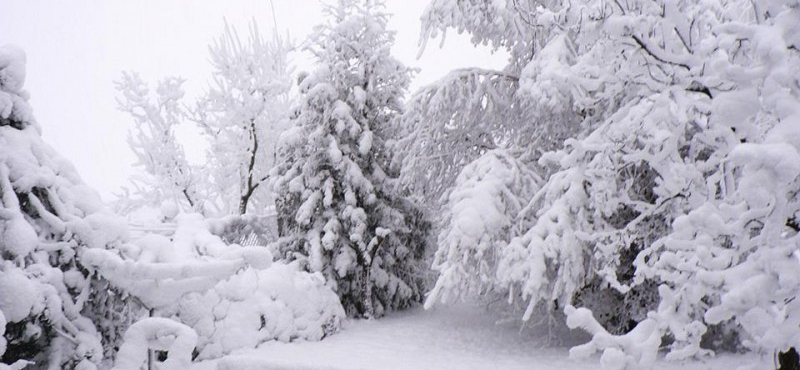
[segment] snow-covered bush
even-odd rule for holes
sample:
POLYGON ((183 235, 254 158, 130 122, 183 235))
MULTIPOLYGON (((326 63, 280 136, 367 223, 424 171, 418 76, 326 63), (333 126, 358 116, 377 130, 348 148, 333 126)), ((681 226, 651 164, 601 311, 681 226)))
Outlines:
MULTIPOLYGON (((800 104, 798 57, 798 12, 795 2, 773 1, 756 4, 748 2, 673 2, 658 7, 644 2, 619 13, 611 12, 601 25, 616 45, 593 49, 593 64, 601 57, 618 55, 607 51, 626 47, 622 40, 631 39, 649 66, 667 79, 645 75, 651 86, 664 85, 665 93, 637 92, 644 97, 627 98, 590 137, 611 128, 630 134, 630 126, 681 125, 664 131, 648 129, 649 135, 638 134, 653 144, 644 153, 622 159, 635 164, 644 158, 655 173, 655 203, 665 217, 659 223, 667 227, 637 251, 631 267, 634 273, 631 286, 644 284, 648 280, 660 282, 658 304, 641 324, 658 335, 668 335, 671 341, 668 358, 677 359, 706 354, 711 350, 742 345, 750 348, 783 351, 798 344, 792 330, 784 330, 793 319, 792 302, 796 292, 792 238, 796 234, 794 201, 798 188, 793 162, 796 155, 794 140, 800 104), (650 106, 671 106, 669 115, 660 114, 650 106), (647 139, 660 136, 659 143, 647 139)), ((641 81, 642 75, 629 75, 621 83, 641 81)), ((606 351, 636 352, 642 350, 607 347, 606 351)), ((627 229, 623 235, 629 238, 644 234, 627 229)), ((654 356, 657 346, 650 346, 642 356, 654 356)), ((589 200, 598 205, 598 197, 589 192, 589 200)), ((618 141, 613 134, 603 140, 618 141)))
POLYGON ((176 230, 171 237, 151 233, 113 250, 90 250, 83 257, 84 263, 93 267, 114 284, 123 288, 150 311, 150 315, 174 320, 191 328, 197 335, 197 352, 200 358, 217 358, 238 349, 251 348, 270 340, 290 341, 295 339, 318 340, 336 331, 345 315, 337 296, 326 286, 322 276, 301 271, 298 266, 272 262, 272 254, 267 246, 243 246, 225 243, 215 232, 224 231, 233 216, 222 219, 204 219, 200 214, 181 214, 176 217, 176 230))
POLYGON ((311 274, 300 271, 298 265, 276 262, 265 270, 247 269, 219 283, 207 292, 190 294, 180 301, 178 311, 180 320, 194 329, 200 337, 197 348, 200 359, 216 358, 242 348, 253 348, 262 343, 273 340, 285 342, 296 340, 316 341, 336 332, 345 316, 337 295, 325 286, 324 278, 319 274, 311 274))
POLYGON ((661 288, 661 300, 656 317, 664 330, 676 339, 669 356, 678 359, 705 353, 716 344, 709 341, 709 333, 734 338, 749 349, 785 351, 800 344, 796 329, 800 315, 795 299, 798 291, 797 223, 799 180, 798 163, 800 112, 800 53, 796 47, 800 42, 800 11, 784 2, 774 1, 753 9, 751 4, 740 4, 728 11, 750 9, 755 18, 746 17, 746 22, 723 21, 717 26, 720 32, 718 41, 722 46, 733 40, 747 40, 746 47, 735 49, 741 58, 715 60, 719 79, 737 83, 736 90, 716 94, 711 107, 711 121, 733 130, 742 141, 728 151, 716 174, 704 184, 710 190, 691 211, 675 220, 670 234, 641 255, 637 266, 644 276, 656 276, 668 284, 661 288), (745 70, 749 71, 747 77, 740 74, 745 70))
POLYGON ((662 339, 662 334, 658 329, 658 322, 650 317, 642 320, 629 332, 619 335, 610 334, 604 327, 597 322, 593 316, 593 312, 586 308, 576 308, 569 305, 564 308, 567 316, 567 325, 573 329, 580 328, 593 336, 590 342, 570 348, 570 356, 574 358, 584 358, 600 350, 604 351, 600 359, 603 369, 612 369, 617 370, 650 368, 654 365, 662 339))
POLYGON ((104 206, 95 192, 83 183, 73 167, 42 140, 39 127, 34 120, 27 102, 28 95, 22 88, 25 76, 25 54, 17 47, 3 46, 0 50, 0 312, 3 337, 0 341, 0 353, 3 363, 24 364, 26 360, 35 362, 30 368, 92 369, 101 364, 105 349, 116 347, 116 334, 122 331, 129 321, 124 310, 112 321, 98 314, 107 306, 126 306, 125 295, 109 287, 81 263, 80 257, 89 250, 110 248, 125 241, 127 230, 124 223, 104 206))
POLYGON ((302 79, 291 128, 283 134, 275 188, 281 237, 280 258, 299 260, 308 271, 321 272, 339 296, 348 314, 369 317, 382 314, 384 310, 404 307, 421 300, 423 287, 417 264, 424 251, 424 245, 414 238, 406 217, 412 213, 401 202, 391 187, 393 179, 385 170, 391 155, 385 145, 388 124, 401 112, 403 94, 409 83, 411 71, 389 54, 395 35, 385 29, 388 17, 379 3, 343 0, 337 6, 327 8, 328 22, 315 29, 309 49, 317 61, 317 69, 302 79))

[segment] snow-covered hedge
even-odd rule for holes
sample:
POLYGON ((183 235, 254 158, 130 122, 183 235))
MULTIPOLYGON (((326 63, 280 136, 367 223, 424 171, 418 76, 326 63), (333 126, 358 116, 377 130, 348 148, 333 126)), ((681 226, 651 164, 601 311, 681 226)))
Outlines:
POLYGON ((201 359, 220 357, 237 349, 251 348, 270 340, 290 341, 295 339, 319 340, 337 330, 345 314, 336 294, 327 287, 322 276, 301 271, 296 264, 273 263, 269 246, 243 246, 226 243, 211 231, 225 231, 230 219, 204 219, 200 214, 181 214, 176 217, 176 230, 171 237, 150 233, 114 250, 89 250, 84 256, 84 263, 92 266, 110 281, 134 296, 156 317, 170 318, 193 329, 198 336, 196 351, 201 359))
POLYGON ((188 295, 180 301, 177 311, 181 321, 196 330, 200 337, 198 348, 200 359, 215 358, 242 348, 254 348, 259 344, 272 340, 287 342, 298 339, 310 341, 319 340, 337 331, 345 315, 337 296, 327 287, 321 274, 310 274, 299 270, 296 264, 285 264, 277 262, 265 270, 247 269, 218 284, 206 293, 188 295))

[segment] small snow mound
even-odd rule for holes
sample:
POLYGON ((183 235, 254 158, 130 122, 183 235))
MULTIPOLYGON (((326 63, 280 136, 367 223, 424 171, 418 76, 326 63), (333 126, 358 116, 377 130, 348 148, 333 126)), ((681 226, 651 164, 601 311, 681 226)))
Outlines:
POLYGON ((168 350, 168 357, 159 368, 163 370, 188 370, 191 363, 192 353, 198 338, 196 333, 186 325, 164 318, 146 318, 130 326, 125 335, 125 342, 121 347, 113 370, 138 370, 145 363, 149 349, 168 350))
POLYGON ((160 209, 162 215, 168 220, 172 220, 178 215, 179 211, 179 207, 177 203, 173 200, 166 200, 161 204, 160 209))
POLYGON ((612 370, 624 370, 626 366, 627 361, 626 356, 621 350, 614 348, 607 348, 603 353, 601 357, 601 364, 603 369, 612 370))

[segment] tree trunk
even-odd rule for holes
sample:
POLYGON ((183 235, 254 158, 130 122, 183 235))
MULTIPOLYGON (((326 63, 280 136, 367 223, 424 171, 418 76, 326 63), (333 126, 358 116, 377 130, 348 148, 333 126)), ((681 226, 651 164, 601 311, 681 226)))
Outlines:
POLYGON ((254 184, 254 171, 258 149, 258 141, 257 130, 254 119, 250 119, 250 124, 249 131, 252 144, 252 148, 250 151, 250 156, 247 171, 247 178, 245 184, 246 190, 240 195, 239 212, 240 215, 244 215, 247 210, 247 206, 250 198, 256 188, 261 182, 254 184))
POLYGON ((249 195, 243 195, 240 199, 238 210, 240 216, 245 214, 247 210, 247 206, 249 199, 249 195))
POLYGON ((794 347, 792 347, 786 352, 778 352, 778 360, 779 366, 778 370, 800 370, 800 357, 794 347))
POLYGON ((365 266, 361 265, 358 270, 358 276, 357 278, 359 282, 361 306, 362 310, 361 315, 366 319, 373 319, 375 315, 373 299, 372 298, 371 269, 369 265, 365 266))

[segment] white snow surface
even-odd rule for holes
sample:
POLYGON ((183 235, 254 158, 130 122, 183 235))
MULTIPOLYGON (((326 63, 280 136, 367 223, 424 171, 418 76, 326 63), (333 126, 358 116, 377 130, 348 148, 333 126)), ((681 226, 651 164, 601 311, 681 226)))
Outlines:
MULTIPOLYGON (((594 356, 579 360, 570 359, 568 351, 570 345, 585 341, 587 337, 576 331, 559 346, 546 346, 548 332, 545 326, 520 328, 520 320, 506 320, 477 304, 463 303, 450 306, 438 306, 434 310, 415 309, 393 313, 379 320, 367 320, 349 321, 341 332, 318 342, 295 341, 290 343, 268 342, 253 350, 240 351, 223 358, 193 364, 191 370, 247 370, 254 369, 311 370, 372 370, 434 370, 450 369, 467 370, 490 369, 509 370, 580 369, 599 369, 600 357, 594 356)), ((703 370, 708 369, 768 369, 773 367, 771 355, 747 354, 739 355, 723 355, 698 361, 668 362, 661 358, 656 360, 655 369, 703 370)))

